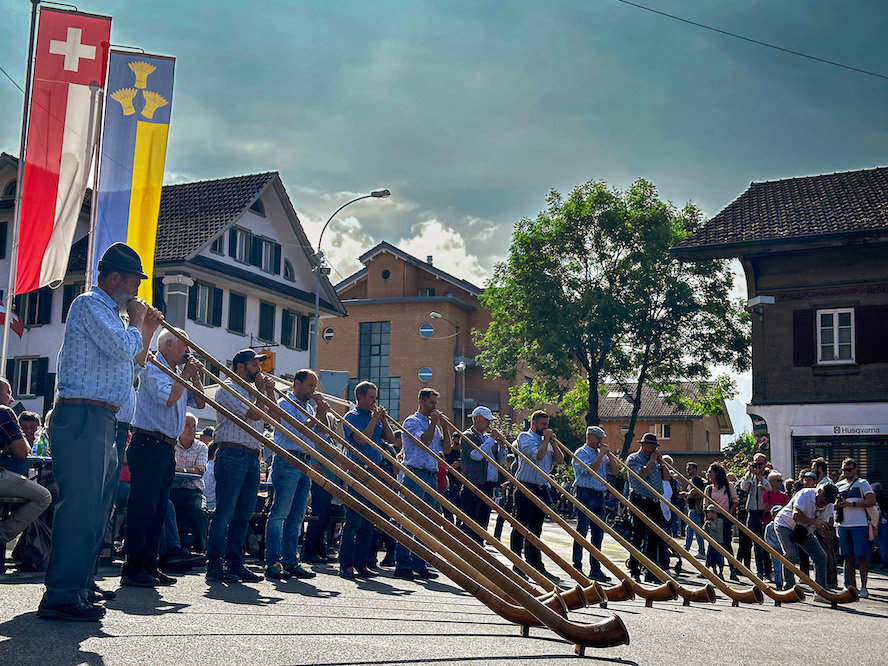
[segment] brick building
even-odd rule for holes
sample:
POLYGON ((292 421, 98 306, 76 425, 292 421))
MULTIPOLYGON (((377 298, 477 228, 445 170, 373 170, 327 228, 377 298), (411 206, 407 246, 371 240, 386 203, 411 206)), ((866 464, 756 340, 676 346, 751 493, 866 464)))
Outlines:
POLYGON ((772 457, 777 468, 787 473, 809 466, 812 457, 823 456, 828 460, 831 474, 835 475, 843 457, 857 457, 863 477, 883 481, 888 474, 888 168, 882 168, 751 184, 748 190, 674 250, 684 258, 738 257, 744 266, 753 327, 752 399, 747 409, 758 431, 769 438, 772 457))
MULTIPOLYGON (((415 411, 417 392, 425 386, 440 390, 439 408, 458 425, 476 405, 487 405, 493 412, 515 417, 508 403, 510 381, 485 378, 475 359, 479 350, 471 343, 472 330, 486 330, 490 320, 489 312, 481 306, 478 298, 483 289, 434 267, 431 256, 425 262, 383 241, 359 258, 365 267, 337 284, 336 289, 349 315, 343 319, 323 318, 318 349, 318 367, 327 370, 346 371, 350 374, 349 394, 359 380, 372 380, 379 388, 380 400, 394 417, 401 420, 415 411)), ((515 381, 525 381, 520 368, 515 381)))
MULTIPOLYGON (((722 404, 721 413, 713 415, 706 415, 668 403, 664 395, 654 388, 645 384, 642 388, 641 404, 634 431, 635 435, 631 450, 639 449, 638 441, 644 433, 651 432, 657 435, 663 453, 671 455, 680 469, 684 469, 684 462, 691 459, 703 467, 724 457, 720 449, 720 435, 733 435, 733 428, 726 405, 722 404)), ((634 394, 637 385, 633 383, 619 384, 605 384, 608 393, 599 398, 599 414, 600 424, 607 434, 606 440, 611 448, 619 450, 627 432, 633 407, 626 394, 634 394)), ((693 383, 679 383, 679 392, 690 400, 698 398, 698 390, 693 383)))

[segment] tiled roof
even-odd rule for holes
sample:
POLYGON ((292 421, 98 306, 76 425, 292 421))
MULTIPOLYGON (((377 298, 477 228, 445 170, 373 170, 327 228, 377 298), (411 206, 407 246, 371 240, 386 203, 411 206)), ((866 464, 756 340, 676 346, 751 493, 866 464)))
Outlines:
POLYGON ((164 186, 161 197, 155 255, 155 263, 183 260, 210 238, 214 236, 245 209, 268 184, 277 176, 277 171, 229 178, 164 186))
MULTIPOLYGON (((646 384, 642 388, 642 397, 638 419, 669 418, 679 419, 701 417, 701 414, 693 410, 686 410, 666 402, 665 397, 660 395, 659 390, 646 384)), ((629 393, 634 396, 637 384, 629 382, 621 384, 613 383, 605 383, 608 393, 620 393, 616 397, 599 396, 599 419, 630 419, 633 405, 624 398, 622 394, 629 393)), ((678 383, 681 394, 692 399, 698 399, 701 395, 695 384, 687 382, 678 383)))
MULTIPOLYGON (((873 169, 804 177, 760 183, 753 182, 743 194, 675 248, 678 254, 697 248, 716 248, 747 243, 792 241, 821 236, 867 232, 880 232, 888 230, 888 166, 873 169)), ((732 256, 723 252, 718 256, 732 256)))

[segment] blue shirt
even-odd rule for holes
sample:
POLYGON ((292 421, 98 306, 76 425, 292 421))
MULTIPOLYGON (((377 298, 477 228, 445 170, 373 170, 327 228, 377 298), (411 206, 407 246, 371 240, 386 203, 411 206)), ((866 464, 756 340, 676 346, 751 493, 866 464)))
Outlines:
MULTIPOLYGON (((626 461, 627 466, 635 472, 640 474, 641 469, 645 467, 650 460, 650 456, 645 456, 639 450, 629 456, 626 461)), ((631 492, 647 498, 658 500, 659 498, 633 476, 629 475, 628 479, 631 492)), ((652 467, 648 477, 644 480, 652 487, 662 494, 663 482, 660 465, 658 464, 652 467)))
MULTIPOLYGON (((381 462, 382 454, 370 445, 364 443, 356 437, 354 431, 346 425, 344 431, 346 441, 357 449, 373 462, 377 464, 381 462)), ((363 432, 367 427, 372 419, 370 411, 357 407, 352 407, 345 415, 345 420, 363 432)), ((376 445, 381 445, 384 435, 384 428, 380 420, 377 420, 370 438, 376 445)), ((358 460, 356 455, 347 450, 347 456, 353 460, 358 460)))
MULTIPOLYGON (((172 390, 173 380, 152 364, 148 364, 141 378, 132 425, 137 428, 158 432, 175 439, 179 437, 184 429, 187 406, 197 407, 192 392, 183 391, 176 403, 172 406, 166 405, 172 390)), ((162 354, 156 354, 155 359, 158 363, 172 370, 162 354)))
MULTIPOLYGON (((428 453, 408 435, 402 439, 404 454, 404 464, 410 467, 427 471, 437 472, 438 466, 438 458, 428 453)), ((404 429, 418 439, 431 427, 429 418, 417 412, 405 419, 403 423, 404 429)), ((443 446, 443 434, 440 428, 436 426, 434 435, 428 448, 436 454, 441 454, 443 446)))
MULTIPOLYGON (((585 444, 575 452, 572 465, 575 475, 575 486, 589 489, 597 491, 606 491, 607 489, 603 484, 591 474, 587 470, 579 461, 581 461, 591 468, 593 463, 598 455, 598 450, 590 447, 585 444)), ((604 456, 599 465, 595 470, 602 479, 607 479, 607 470, 609 466, 608 456, 604 456)))
MULTIPOLYGON (((532 460, 535 464, 547 474, 552 470, 554 455, 550 445, 542 461, 536 459, 538 450, 542 443, 542 436, 529 429, 521 433, 516 440, 515 445, 518 449, 532 460)), ((542 485, 549 485, 548 480, 535 469, 523 458, 519 456, 518 469, 515 477, 523 483, 542 485)))
MULTIPOLYGON (((314 453, 314 447, 311 441, 299 433, 296 427, 281 419, 280 422, 285 426, 286 430, 293 434, 302 443, 296 443, 282 431, 275 429, 274 434, 274 441, 280 447, 289 451, 295 451, 306 454, 314 453)), ((285 398, 280 398, 277 404, 284 411, 292 416, 301 423, 306 423, 309 418, 285 398)), ((310 401, 301 401, 291 391, 287 393, 287 398, 298 404, 312 416, 316 415, 310 401)))
POLYGON ((58 359, 58 397, 63 398, 77 398, 102 401, 119 408, 124 405, 132 391, 134 374, 133 359, 143 346, 142 335, 137 328, 123 326, 118 305, 101 289, 97 286, 73 300, 68 316, 63 340, 58 359))
MULTIPOLYGON (((483 441, 479 448, 502 465, 506 460, 508 453, 505 447, 500 447, 498 451, 495 453, 496 442, 493 437, 485 433, 480 433, 473 428, 474 433, 483 441)), ((478 450, 472 447, 468 454, 471 459, 477 461, 486 460, 486 482, 496 482, 499 477, 499 472, 495 465, 491 464, 478 450)), ((465 445, 471 446, 469 443, 465 445)))

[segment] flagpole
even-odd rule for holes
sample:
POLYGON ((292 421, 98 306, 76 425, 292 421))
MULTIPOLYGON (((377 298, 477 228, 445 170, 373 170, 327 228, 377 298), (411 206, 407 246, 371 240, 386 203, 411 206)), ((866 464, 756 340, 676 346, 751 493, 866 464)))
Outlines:
POLYGON ((9 335, 12 318, 12 310, 15 294, 15 282, 18 250, 24 167, 28 134, 28 120, 30 109, 32 82, 32 70, 38 7, 41 0, 32 0, 32 9, 29 34, 22 124, 14 206, 14 218, 13 233, 10 257, 10 268, 2 347, 2 360, 0 360, 0 375, 6 377, 6 364, 8 356, 8 347, 9 335))

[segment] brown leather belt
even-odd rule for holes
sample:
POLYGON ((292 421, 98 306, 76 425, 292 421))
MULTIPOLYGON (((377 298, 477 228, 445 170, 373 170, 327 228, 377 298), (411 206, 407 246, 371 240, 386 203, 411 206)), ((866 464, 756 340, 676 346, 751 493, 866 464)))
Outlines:
POLYGON ((108 410, 116 414, 120 408, 108 403, 101 401, 89 399, 75 398, 57 398, 56 403, 61 404, 69 404, 82 405, 97 406, 108 410))
POLYGON ((242 444, 229 442, 216 442, 218 448, 227 448, 239 450, 254 456, 258 458, 260 455, 260 450, 258 449, 252 448, 242 444))
POLYGON ((141 428, 131 427, 131 431, 135 434, 140 434, 166 443, 174 447, 176 443, 176 438, 169 437, 157 431, 149 431, 141 428))

